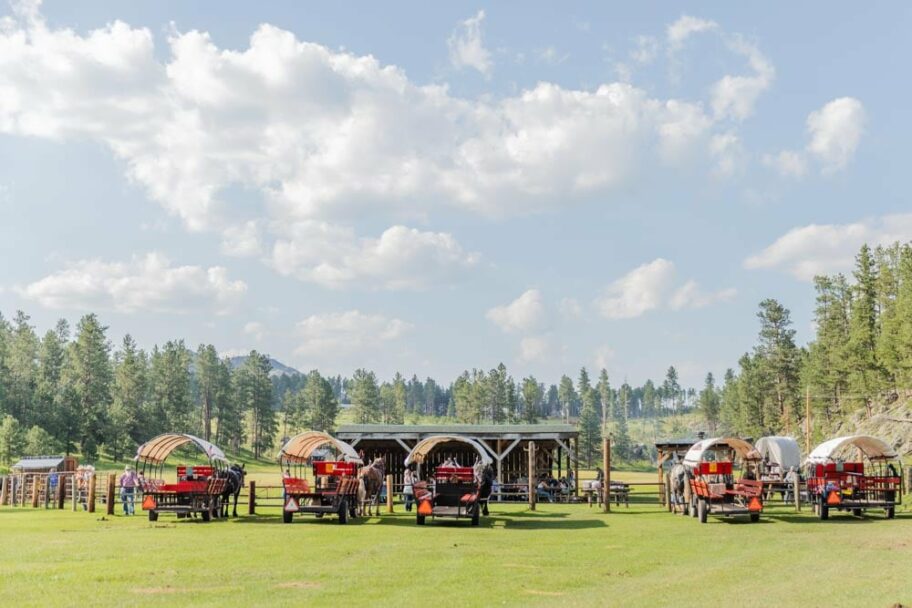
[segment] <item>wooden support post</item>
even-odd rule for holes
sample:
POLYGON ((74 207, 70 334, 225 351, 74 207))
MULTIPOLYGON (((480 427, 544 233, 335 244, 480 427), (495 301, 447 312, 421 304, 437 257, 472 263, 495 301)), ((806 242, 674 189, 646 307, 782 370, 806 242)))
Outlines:
POLYGON ((657 468, 658 476, 658 487, 659 501, 661 506, 664 507, 666 506, 665 500, 666 500, 664 488, 663 463, 662 455, 663 455, 660 451, 657 455, 657 460, 658 464, 657 468))
POLYGON ((96 501, 97 485, 97 475, 93 472, 88 479, 88 512, 93 513, 95 512, 96 501))
POLYGON ((249 483, 248 504, 248 515, 254 515, 256 512, 256 483, 252 479, 249 483))
POLYGON ((393 495, 394 491, 393 480, 393 475, 387 473, 386 478, 386 487, 387 491, 386 494, 387 512, 391 514, 394 513, 393 502, 393 495))
POLYGON ((501 491, 498 492, 497 501, 502 503, 502 490, 503 485, 502 470, 502 465, 503 453, 502 442, 501 438, 496 440, 497 451, 496 474, 497 486, 501 491))
POLYGON ((40 479, 38 474, 32 474, 32 495, 31 499, 32 503, 32 508, 37 508, 39 503, 40 479))
POLYGON ((531 511, 535 511, 536 507, 536 493, 535 470, 535 452, 536 446, 534 441, 530 441, 528 445, 528 495, 529 507, 531 511))
POLYGON ((9 475, 4 475, 2 478, 2 483, 0 483, 0 506, 6 505, 8 497, 9 487, 9 475))
POLYGON ((793 486, 792 490, 794 494, 794 503, 796 512, 800 513, 801 509, 800 498, 800 476, 795 474, 795 478, 793 482, 793 486))
POLYGON ((579 495, 580 480, 579 475, 579 439, 577 436, 574 441, 574 480, 575 478, 574 490, 575 496, 578 497, 579 495))
POLYGON ((611 442, 610 438, 604 438, 603 455, 603 464, 605 473, 603 493, 604 497, 604 512, 606 513, 610 512, 611 493, 610 495, 611 487, 610 483, 611 477, 610 471, 611 457, 611 442))
POLYGON ((66 492, 65 493, 67 476, 62 474, 58 474, 57 495, 56 500, 58 509, 62 510, 64 507, 66 492))
POLYGON ((113 515, 115 508, 114 500, 116 480, 116 474, 112 473, 108 473, 108 479, 106 495, 106 511, 107 515, 113 515))

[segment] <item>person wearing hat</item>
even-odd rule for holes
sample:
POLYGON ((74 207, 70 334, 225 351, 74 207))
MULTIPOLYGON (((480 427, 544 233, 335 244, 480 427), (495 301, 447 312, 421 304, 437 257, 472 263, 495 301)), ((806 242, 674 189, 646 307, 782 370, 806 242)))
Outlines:
POLYGON ((124 472, 119 479, 121 503, 122 501, 124 515, 135 515, 135 510, 134 506, 135 490, 139 483, 137 475, 130 465, 126 465, 124 472))

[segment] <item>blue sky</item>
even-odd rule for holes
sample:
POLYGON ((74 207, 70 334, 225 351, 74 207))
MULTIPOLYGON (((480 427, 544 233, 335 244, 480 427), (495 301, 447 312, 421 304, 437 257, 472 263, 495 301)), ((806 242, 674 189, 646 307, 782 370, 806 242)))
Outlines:
POLYGON ((720 374, 754 343, 756 303, 773 296, 791 308, 801 340, 810 337, 813 273, 847 271, 859 245, 912 238, 905 165, 912 126, 907 104, 910 8, 903 4, 825 4, 744 6, 730 2, 654 7, 579 3, 560 8, 550 4, 425 4, 321 6, 276 2, 267 6, 176 2, 11 4, 0 22, 0 213, 0 308, 7 317, 21 307, 42 330, 62 316, 74 321, 87 310, 99 311, 115 342, 129 330, 145 347, 175 337, 236 353, 255 348, 300 368, 347 374, 358 366, 448 380, 463 369, 506 363, 513 374, 555 381, 561 373, 606 366, 615 382, 659 378, 674 363, 687 383, 699 384, 707 370, 720 374))

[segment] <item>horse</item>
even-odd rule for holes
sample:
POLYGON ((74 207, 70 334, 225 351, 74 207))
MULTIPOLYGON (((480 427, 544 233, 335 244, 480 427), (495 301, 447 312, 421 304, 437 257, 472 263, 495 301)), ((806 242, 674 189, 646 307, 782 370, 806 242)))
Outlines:
POLYGON ((233 513, 233 517, 238 517, 237 510, 237 506, 240 492, 243 487, 246 473, 244 465, 232 464, 229 468, 218 473, 217 477, 226 479, 225 488, 221 495, 221 500, 223 507, 223 512, 222 517, 228 517, 229 505, 232 494, 234 498, 233 513))
POLYGON ((683 507, 683 512, 687 513, 689 506, 685 501, 686 495, 685 486, 687 483, 687 471, 683 464, 677 463, 672 466, 669 474, 670 482, 671 495, 669 499, 675 510, 679 504, 683 507))
POLYGON ((496 476, 493 468, 490 464, 486 465, 478 461, 474 467, 474 474, 475 480, 479 485, 479 502, 483 505, 482 512, 485 516, 489 515, 488 503, 492 492, 494 480, 496 476))
MULTIPOLYGON (((360 515, 365 516, 365 505, 367 505, 366 513, 369 517, 371 513, 370 505, 376 505, 376 515, 380 515, 379 495, 385 478, 385 463, 383 458, 378 457, 369 465, 365 467, 361 467, 358 472, 359 482, 358 495, 359 509, 360 515)), ((388 488, 387 491, 391 492, 393 488, 388 488)))

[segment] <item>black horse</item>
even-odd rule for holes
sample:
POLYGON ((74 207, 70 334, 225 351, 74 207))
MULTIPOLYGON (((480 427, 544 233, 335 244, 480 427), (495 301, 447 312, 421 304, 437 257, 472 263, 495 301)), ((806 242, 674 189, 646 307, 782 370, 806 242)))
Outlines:
POLYGON ((230 499, 232 495, 234 499, 233 510, 233 517, 237 517, 237 506, 240 492, 243 487, 246 473, 244 465, 232 464, 228 469, 219 472, 218 476, 227 479, 224 491, 221 496, 221 500, 223 508, 223 517, 228 517, 230 499))
POLYGON ((496 476, 492 465, 485 465, 482 467, 476 465, 476 475, 479 481, 479 502, 482 506, 482 512, 485 516, 489 515, 488 503, 492 492, 494 480, 496 476))

